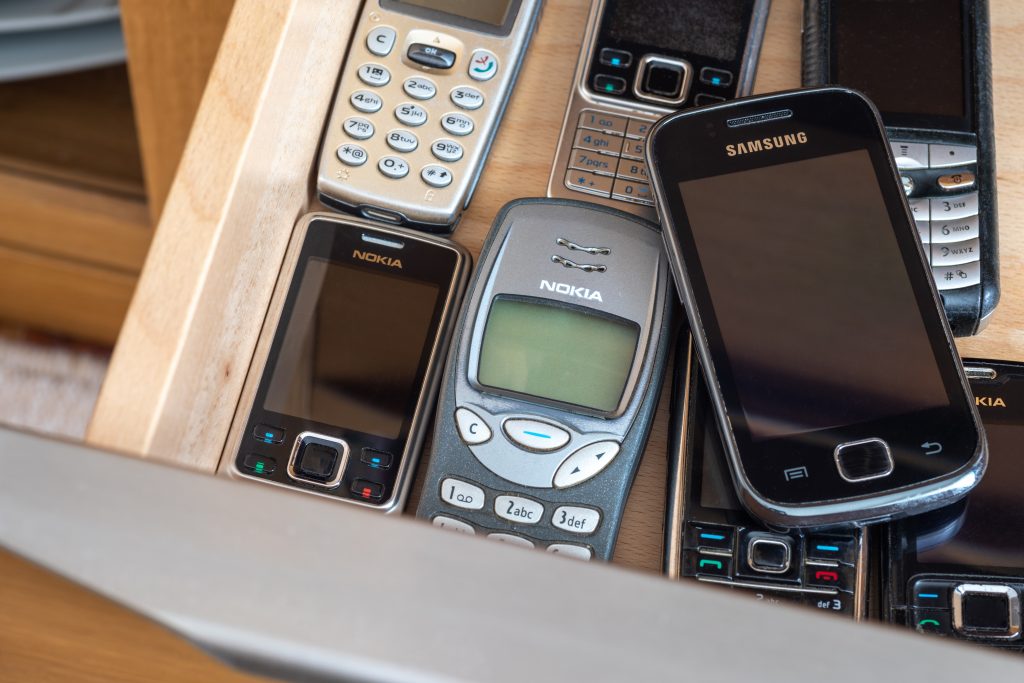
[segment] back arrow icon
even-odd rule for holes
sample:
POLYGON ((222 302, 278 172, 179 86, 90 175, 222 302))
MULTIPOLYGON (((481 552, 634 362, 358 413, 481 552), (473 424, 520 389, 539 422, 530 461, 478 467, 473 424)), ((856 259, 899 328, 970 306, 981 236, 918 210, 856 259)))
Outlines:
POLYGON ((925 455, 936 455, 942 452, 943 448, 942 444, 937 442, 926 442, 921 444, 921 448, 925 450, 925 455))

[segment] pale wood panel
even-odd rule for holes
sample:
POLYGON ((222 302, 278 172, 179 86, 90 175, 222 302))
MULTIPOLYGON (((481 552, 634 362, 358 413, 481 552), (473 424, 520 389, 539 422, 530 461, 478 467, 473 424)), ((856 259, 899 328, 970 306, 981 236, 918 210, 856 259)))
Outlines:
POLYGON ((127 51, 132 93, 145 172, 145 181, 153 222, 158 220, 180 160, 235 0, 121 0, 122 21, 127 51))

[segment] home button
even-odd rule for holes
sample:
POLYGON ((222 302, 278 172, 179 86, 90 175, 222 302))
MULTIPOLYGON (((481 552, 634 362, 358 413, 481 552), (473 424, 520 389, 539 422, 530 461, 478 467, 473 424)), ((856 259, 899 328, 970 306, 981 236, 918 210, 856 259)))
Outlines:
POLYGON ((886 442, 878 438, 867 439, 839 444, 834 451, 834 457, 840 474, 847 482, 857 482, 881 478, 889 475, 893 471, 894 465, 890 449, 886 442))

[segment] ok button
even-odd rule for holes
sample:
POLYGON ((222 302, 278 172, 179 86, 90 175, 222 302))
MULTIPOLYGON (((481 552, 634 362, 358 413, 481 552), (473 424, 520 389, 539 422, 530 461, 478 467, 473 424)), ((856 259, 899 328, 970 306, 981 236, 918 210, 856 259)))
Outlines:
POLYGON ((560 449, 570 441, 570 435, 566 430, 548 423, 529 419, 513 418, 505 420, 503 427, 506 436, 515 444, 527 450, 541 452, 546 452, 560 449))

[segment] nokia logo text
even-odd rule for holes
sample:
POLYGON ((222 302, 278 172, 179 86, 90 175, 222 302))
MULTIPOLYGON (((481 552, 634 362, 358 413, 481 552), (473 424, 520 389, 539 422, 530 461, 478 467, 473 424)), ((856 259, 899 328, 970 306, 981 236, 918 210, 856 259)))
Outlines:
POLYGON ((401 269, 403 267, 401 260, 371 252, 365 252, 354 249, 352 256, 355 258, 372 263, 378 263, 389 267, 401 269))
POLYGON ((807 134, 802 131, 800 132, 758 139, 732 144, 726 145, 726 152, 729 157, 775 149, 807 143, 808 139, 807 134))
POLYGON ((976 405, 986 407, 1007 407, 1003 399, 999 397, 976 397, 976 405))
POLYGON ((546 280, 542 280, 540 284, 540 289, 565 295, 572 296, 587 300, 591 300, 603 302, 600 291, 590 289, 582 287, 569 285, 564 283, 553 282, 546 280))

